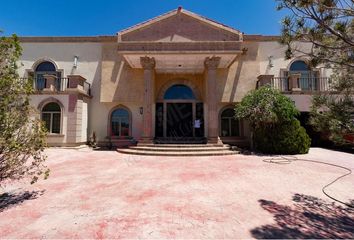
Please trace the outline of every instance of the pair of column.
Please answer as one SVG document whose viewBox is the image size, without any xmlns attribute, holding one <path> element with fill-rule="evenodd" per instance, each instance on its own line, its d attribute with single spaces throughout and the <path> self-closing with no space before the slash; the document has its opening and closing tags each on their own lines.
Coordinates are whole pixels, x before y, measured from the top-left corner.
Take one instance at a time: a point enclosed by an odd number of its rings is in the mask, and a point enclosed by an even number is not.
<svg viewBox="0 0 354 240">
<path fill-rule="evenodd" d="M 216 82 L 216 70 L 220 62 L 220 57 L 207 57 L 204 63 L 206 71 L 206 97 L 208 105 L 208 143 L 215 144 L 220 144 L 221 142 L 219 138 L 218 127 L 218 117 L 216 91 L 217 87 Z M 144 70 L 144 94 L 143 117 L 143 133 L 141 141 L 143 143 L 152 143 L 153 138 L 152 125 L 152 112 L 154 92 L 154 69 L 156 64 L 154 58 L 146 57 L 141 57 L 140 60 L 142 66 Z"/>
</svg>

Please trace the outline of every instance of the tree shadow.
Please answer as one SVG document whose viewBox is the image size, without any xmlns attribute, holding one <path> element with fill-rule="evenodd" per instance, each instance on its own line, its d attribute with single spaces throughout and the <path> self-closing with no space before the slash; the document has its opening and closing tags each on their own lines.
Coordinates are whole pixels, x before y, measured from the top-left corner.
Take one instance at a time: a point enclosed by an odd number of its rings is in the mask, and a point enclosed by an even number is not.
<svg viewBox="0 0 354 240">
<path fill-rule="evenodd" d="M 31 200 L 35 199 L 44 194 L 44 190 L 41 191 L 25 191 L 17 193 L 6 193 L 0 194 L 0 213 L 4 211 L 9 208 L 19 204 L 23 203 L 24 201 Z"/>
<path fill-rule="evenodd" d="M 294 206 L 281 205 L 271 201 L 263 200 L 259 200 L 261 207 L 274 215 L 274 219 L 277 223 L 262 226 L 252 229 L 251 233 L 253 237 L 265 239 L 273 238 L 282 239 L 290 239 L 299 238 L 306 239 L 310 238 L 315 239 L 324 238 L 328 239 L 339 238 L 354 239 L 354 208 L 347 208 L 331 203 L 326 202 L 318 198 L 306 195 L 296 194 L 293 197 Z M 354 204 L 354 200 L 352 200 L 350 205 Z"/>
</svg>

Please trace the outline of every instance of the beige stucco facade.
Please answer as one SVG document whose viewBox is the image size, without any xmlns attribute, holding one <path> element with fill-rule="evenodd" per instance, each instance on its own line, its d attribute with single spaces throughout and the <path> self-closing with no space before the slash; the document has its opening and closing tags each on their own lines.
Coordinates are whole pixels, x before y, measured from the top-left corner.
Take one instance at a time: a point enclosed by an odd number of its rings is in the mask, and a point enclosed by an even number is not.
<svg viewBox="0 0 354 240">
<path fill-rule="evenodd" d="M 110 140 L 115 145 L 139 142 L 153 142 L 158 131 L 157 126 L 163 126 L 159 137 L 166 137 L 167 120 L 157 120 L 157 105 L 163 106 L 164 118 L 168 118 L 167 108 L 175 103 L 181 102 L 191 104 L 193 113 L 189 120 L 197 120 L 195 109 L 198 104 L 202 104 L 204 129 L 202 136 L 210 143 L 230 142 L 247 143 L 249 136 L 249 128 L 246 122 L 240 121 L 238 136 L 223 137 L 221 129 L 222 111 L 235 105 L 250 91 L 256 88 L 257 84 L 274 83 L 276 77 L 282 77 L 294 60 L 284 60 L 285 47 L 278 43 L 278 37 L 274 36 L 246 35 L 241 32 L 182 9 L 178 9 L 119 32 L 114 36 L 90 37 L 26 37 L 20 38 L 23 47 L 22 64 L 19 72 L 21 77 L 28 77 L 36 71 L 36 66 L 43 61 L 49 61 L 53 63 L 62 78 L 68 78 L 59 91 L 51 89 L 46 80 L 48 89 L 39 91 L 31 97 L 31 103 L 38 111 L 39 116 L 44 103 L 54 101 L 61 103 L 61 123 L 60 134 L 49 134 L 48 143 L 52 145 L 79 145 L 87 142 L 94 132 L 98 142 L 103 144 Z M 129 113 L 129 135 L 122 137 L 112 136 L 112 112 L 120 107 Z M 305 92 L 291 85 L 293 89 L 287 89 L 284 93 L 291 97 L 300 111 L 309 111 L 312 92 Z M 195 98 L 189 101 L 177 99 L 170 101 L 164 98 L 166 91 L 176 85 L 187 86 L 194 94 Z M 321 77 L 329 77 L 330 70 L 320 68 L 319 73 Z M 191 137 L 197 137 L 194 129 Z M 162 125 L 158 125 L 156 121 L 163 121 Z"/>
</svg>

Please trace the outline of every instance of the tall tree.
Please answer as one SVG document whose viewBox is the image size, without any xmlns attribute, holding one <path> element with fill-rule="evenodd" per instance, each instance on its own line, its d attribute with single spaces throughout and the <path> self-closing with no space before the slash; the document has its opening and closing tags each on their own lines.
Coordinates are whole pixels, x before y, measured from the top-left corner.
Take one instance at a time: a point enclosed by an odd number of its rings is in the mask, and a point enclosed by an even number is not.
<svg viewBox="0 0 354 240">
<path fill-rule="evenodd" d="M 354 0 L 277 0 L 279 10 L 286 9 L 291 14 L 283 19 L 282 26 L 281 43 L 287 46 L 286 55 L 287 59 L 297 56 L 304 56 L 309 59 L 311 67 L 320 67 L 331 68 L 333 72 L 330 83 L 330 92 L 323 92 L 313 97 L 313 101 L 310 122 L 317 130 L 329 133 L 332 140 L 343 143 L 345 142 L 344 135 L 354 132 L 354 123 L 352 119 L 354 111 L 354 104 L 352 96 L 354 88 Z"/>
<path fill-rule="evenodd" d="M 31 177 L 32 183 L 36 181 L 40 175 L 48 176 L 49 170 L 43 165 L 46 157 L 43 153 L 45 144 L 46 131 L 40 121 L 33 117 L 34 111 L 29 102 L 29 96 L 33 91 L 32 84 L 28 81 L 20 79 L 17 71 L 18 67 L 17 63 L 22 51 L 19 41 L 16 35 L 9 37 L 0 37 L 0 185 L 2 185 L 8 180 L 17 180 L 26 177 Z"/>
</svg>

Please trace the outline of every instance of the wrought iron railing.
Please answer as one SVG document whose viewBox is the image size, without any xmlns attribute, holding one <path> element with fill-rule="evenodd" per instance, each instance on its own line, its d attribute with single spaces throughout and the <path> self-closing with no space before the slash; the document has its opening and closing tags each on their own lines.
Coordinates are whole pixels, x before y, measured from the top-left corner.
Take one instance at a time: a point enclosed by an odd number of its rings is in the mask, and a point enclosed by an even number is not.
<svg viewBox="0 0 354 240">
<path fill-rule="evenodd" d="M 330 78 L 324 77 L 313 77 L 307 78 L 301 77 L 297 79 L 297 84 L 298 88 L 302 91 L 331 91 L 331 85 Z M 290 82 L 290 78 L 288 77 L 273 77 L 271 80 L 271 86 L 284 92 L 291 91 L 292 91 L 292 88 Z"/>
</svg>

